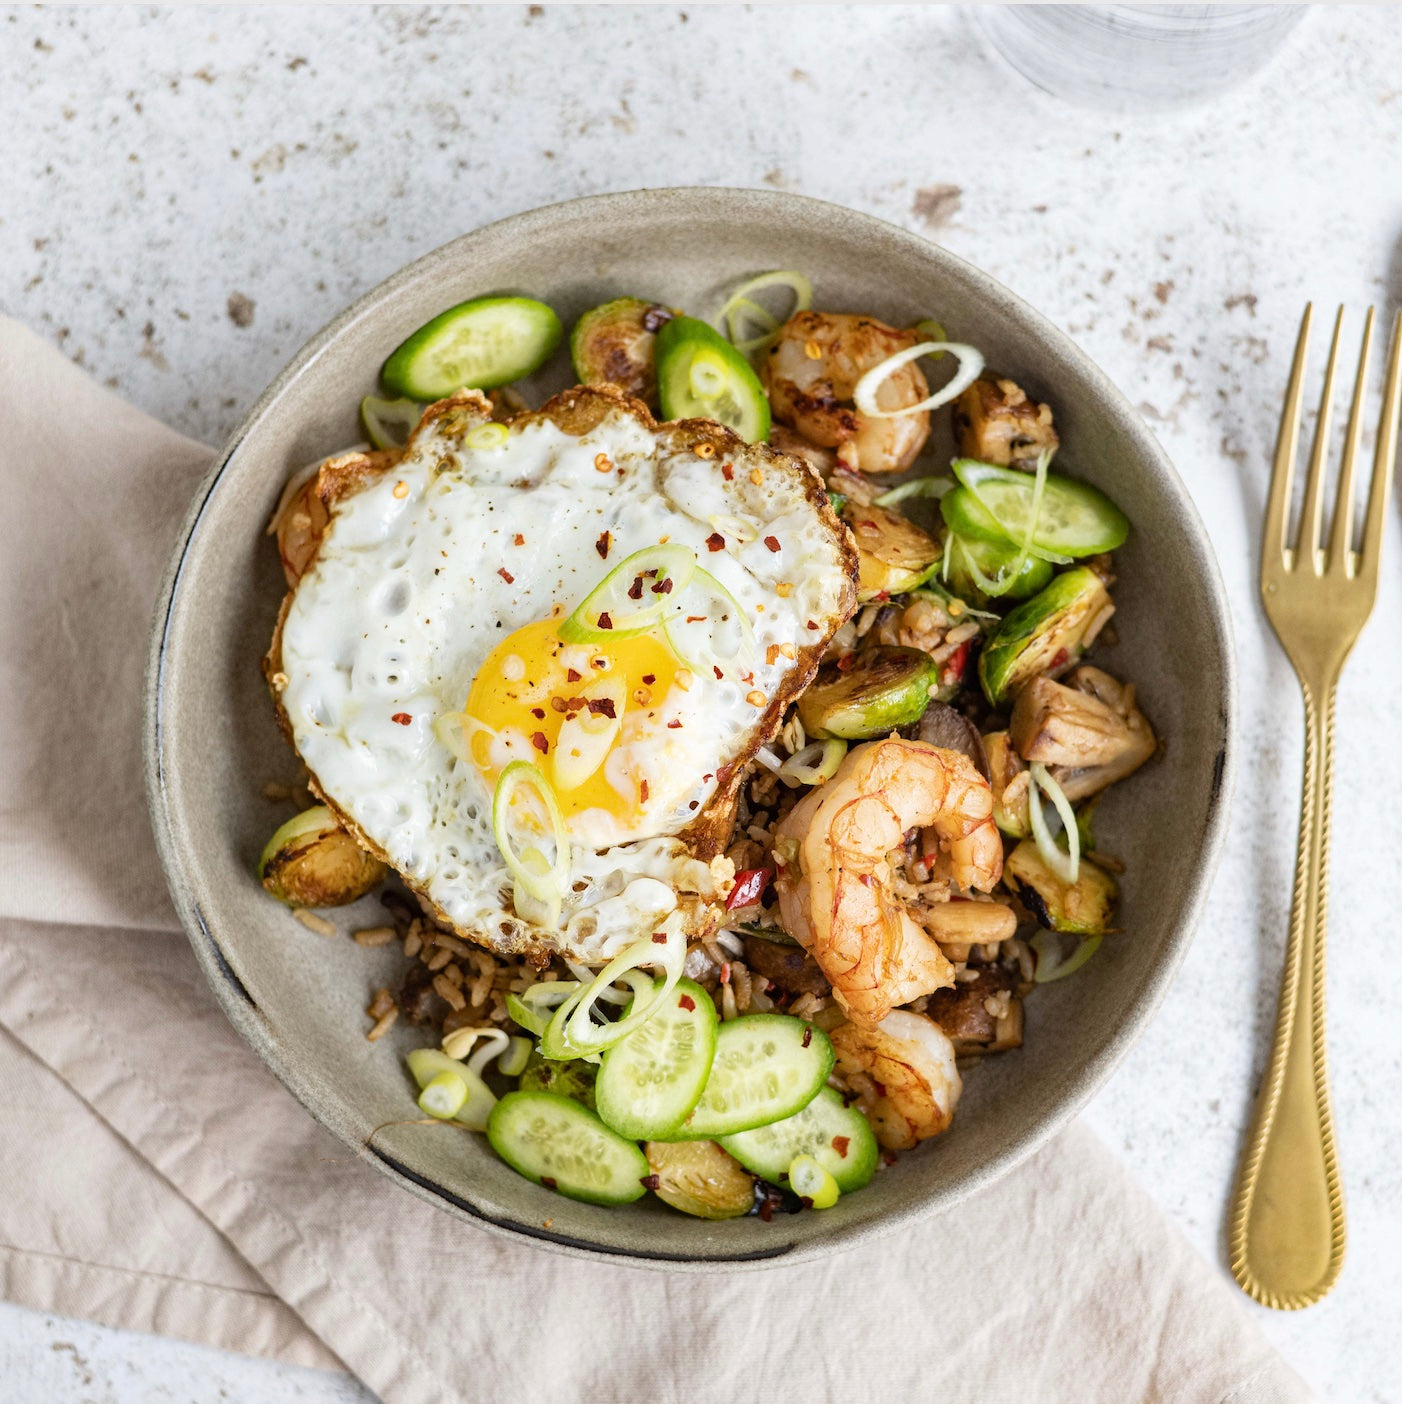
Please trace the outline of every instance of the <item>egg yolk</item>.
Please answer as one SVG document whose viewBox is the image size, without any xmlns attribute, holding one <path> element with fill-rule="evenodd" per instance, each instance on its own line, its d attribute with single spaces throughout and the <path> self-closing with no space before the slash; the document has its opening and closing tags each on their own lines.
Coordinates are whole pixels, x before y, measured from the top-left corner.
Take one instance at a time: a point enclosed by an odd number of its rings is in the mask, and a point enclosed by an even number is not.
<svg viewBox="0 0 1402 1404">
<path fill-rule="evenodd" d="M 569 644 L 558 637 L 558 618 L 533 621 L 512 633 L 493 649 L 475 676 L 465 709 L 465 741 L 471 758 L 491 790 L 505 765 L 514 759 L 531 759 L 552 783 L 564 817 L 599 808 L 624 821 L 635 819 L 648 805 L 648 779 L 633 766 L 608 763 L 619 747 L 664 727 L 662 704 L 682 667 L 662 638 L 646 633 L 591 645 Z"/>
</svg>

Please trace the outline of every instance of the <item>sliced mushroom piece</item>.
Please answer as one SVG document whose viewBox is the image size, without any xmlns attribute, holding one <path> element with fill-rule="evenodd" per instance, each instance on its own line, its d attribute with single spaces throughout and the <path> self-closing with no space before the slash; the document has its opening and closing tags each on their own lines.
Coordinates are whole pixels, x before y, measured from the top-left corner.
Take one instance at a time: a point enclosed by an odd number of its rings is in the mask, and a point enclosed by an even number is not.
<svg viewBox="0 0 1402 1404">
<path fill-rule="evenodd" d="M 1029 762 L 1042 762 L 1072 802 L 1091 796 L 1137 770 L 1155 753 L 1157 742 L 1151 727 L 1135 701 L 1134 689 L 1095 667 L 1081 666 L 1068 675 L 1065 685 L 1041 676 L 1030 681 L 1019 691 L 1010 722 L 1010 736 L 1019 755 Z"/>
<path fill-rule="evenodd" d="M 989 777 L 989 762 L 982 735 L 969 719 L 947 703 L 935 701 L 930 703 L 914 730 L 914 738 L 944 749 L 962 752 L 970 759 L 985 777 Z"/>
<path fill-rule="evenodd" d="M 814 958 L 800 946 L 782 944 L 747 933 L 744 939 L 746 965 L 779 989 L 794 995 L 809 994 L 826 997 L 831 994 L 831 986 Z"/>
<path fill-rule="evenodd" d="M 1022 1003 L 1016 994 L 1017 973 L 1001 966 L 981 966 L 973 980 L 961 980 L 953 986 L 935 992 L 928 999 L 926 1013 L 948 1034 L 959 1055 L 1004 1051 L 1021 1045 L 1023 1028 Z"/>
<path fill-rule="evenodd" d="M 974 382 L 955 402 L 953 414 L 955 431 L 961 454 L 987 463 L 1032 471 L 1042 453 L 1054 453 L 1059 444 L 1050 406 L 1033 401 L 1012 379 L 984 377 Z"/>
</svg>

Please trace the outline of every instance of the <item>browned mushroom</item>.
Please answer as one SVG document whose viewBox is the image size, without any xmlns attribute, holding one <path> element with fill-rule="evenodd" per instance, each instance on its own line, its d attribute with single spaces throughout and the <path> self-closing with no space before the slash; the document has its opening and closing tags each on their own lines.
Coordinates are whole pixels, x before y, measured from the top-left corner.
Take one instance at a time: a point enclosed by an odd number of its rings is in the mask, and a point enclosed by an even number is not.
<svg viewBox="0 0 1402 1404">
<path fill-rule="evenodd" d="M 959 1054 L 1003 1051 L 1021 1046 L 1023 1030 L 1022 1004 L 1015 992 L 1017 981 L 1016 972 L 1001 966 L 970 967 L 977 970 L 976 977 L 935 992 L 929 998 L 926 1011 L 950 1038 Z"/>
<path fill-rule="evenodd" d="M 1042 453 L 1054 453 L 1059 443 L 1050 406 L 1031 400 L 1015 382 L 1004 378 L 980 378 L 957 398 L 954 409 L 954 423 L 960 454 L 988 463 L 1032 471 Z"/>
<path fill-rule="evenodd" d="M 1135 702 L 1134 686 L 1122 683 L 1097 668 L 1084 665 L 1069 673 L 1064 684 L 1043 676 L 1034 678 L 1019 691 L 1008 729 L 1015 749 L 1025 761 L 1045 764 L 1070 801 L 1085 799 L 1137 770 L 1153 755 L 1157 744 L 1152 728 Z"/>
</svg>

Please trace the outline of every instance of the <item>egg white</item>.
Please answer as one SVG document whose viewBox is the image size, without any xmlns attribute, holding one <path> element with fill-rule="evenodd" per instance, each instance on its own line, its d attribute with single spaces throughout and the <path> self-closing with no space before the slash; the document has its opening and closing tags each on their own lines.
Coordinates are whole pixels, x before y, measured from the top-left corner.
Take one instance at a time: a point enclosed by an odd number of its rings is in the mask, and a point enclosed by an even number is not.
<svg viewBox="0 0 1402 1404">
<path fill-rule="evenodd" d="M 567 434 L 547 418 L 529 417 L 495 447 L 471 448 L 463 440 L 484 416 L 461 412 L 426 421 L 397 466 L 336 504 L 313 564 L 296 586 L 281 631 L 281 701 L 294 742 L 322 790 L 455 927 L 498 949 L 557 949 L 589 961 L 604 960 L 644 933 L 681 928 L 718 895 L 730 865 L 700 862 L 677 836 L 712 800 L 722 768 L 755 735 L 758 693 L 770 698 L 794 665 L 789 658 L 834 627 L 851 594 L 839 550 L 796 475 L 737 466 L 728 480 L 675 430 L 654 428 L 620 407 L 583 435 Z M 592 811 L 569 819 L 573 870 L 557 931 L 529 926 L 511 908 L 511 881 L 491 833 L 491 792 L 479 771 L 443 742 L 433 723 L 462 709 L 480 667 L 497 643 L 521 626 L 575 608 L 613 565 L 632 552 L 665 540 L 688 546 L 741 605 L 755 632 L 750 678 L 702 676 L 685 693 L 672 689 L 656 726 L 631 732 L 632 760 L 659 776 L 658 801 L 619 818 Z M 609 558 L 602 561 L 598 542 L 609 532 Z"/>
</svg>

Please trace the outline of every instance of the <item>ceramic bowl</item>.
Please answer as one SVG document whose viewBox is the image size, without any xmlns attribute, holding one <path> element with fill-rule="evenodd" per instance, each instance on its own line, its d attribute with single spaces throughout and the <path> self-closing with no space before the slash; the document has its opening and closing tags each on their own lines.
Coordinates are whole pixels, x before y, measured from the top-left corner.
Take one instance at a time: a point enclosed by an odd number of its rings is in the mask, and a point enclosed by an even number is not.
<svg viewBox="0 0 1402 1404">
<path fill-rule="evenodd" d="M 1151 1016 L 1190 940 L 1223 834 L 1231 755 L 1232 657 L 1224 593 L 1204 530 L 1179 477 L 1125 398 L 1067 337 L 988 276 L 921 238 L 856 212 L 787 194 L 719 189 L 637 191 L 573 201 L 510 218 L 458 239 L 390 277 L 313 338 L 263 395 L 199 490 L 157 610 L 147 717 L 148 776 L 155 830 L 181 921 L 228 1018 L 312 1115 L 371 1165 L 456 1218 L 574 1252 L 608 1254 L 698 1268 L 813 1257 L 951 1206 L 1023 1159 L 1086 1103 Z M 381 1127 L 417 1114 L 401 1054 L 424 1039 L 403 1024 L 377 1045 L 365 1041 L 367 995 L 403 967 L 396 946 L 372 951 L 308 932 L 259 888 L 253 869 L 265 839 L 287 813 L 261 796 L 265 782 L 295 774 L 293 758 L 276 729 L 259 668 L 284 588 L 274 547 L 263 531 L 290 472 L 361 437 L 356 410 L 389 350 L 438 311 L 469 297 L 510 290 L 546 299 L 568 324 L 589 306 L 629 292 L 709 316 L 742 278 L 778 266 L 806 271 L 821 309 L 869 312 L 899 326 L 933 315 L 1055 410 L 1065 466 L 1113 495 L 1135 526 L 1117 561 L 1118 643 L 1096 659 L 1132 680 L 1166 748 L 1160 760 L 1108 794 L 1097 821 L 1107 847 L 1126 861 L 1122 929 L 1078 976 L 1037 991 L 1027 1004 L 1026 1047 L 972 1069 L 953 1130 L 901 1159 L 830 1211 L 712 1223 L 679 1215 L 650 1197 L 622 1210 L 573 1203 L 514 1175 L 480 1138 L 415 1125 Z M 536 397 L 572 381 L 563 352 L 527 389 Z M 345 930 L 384 920 L 374 898 L 333 915 Z"/>
</svg>

